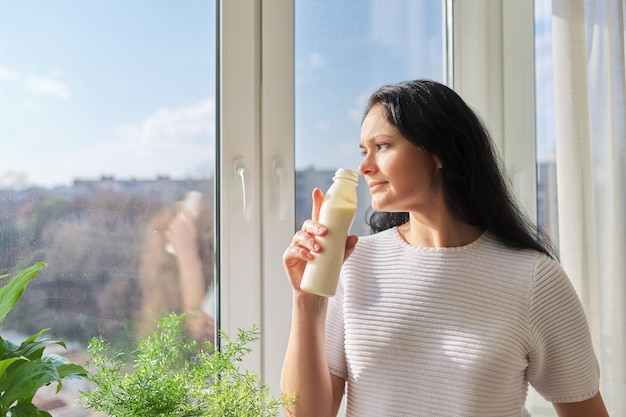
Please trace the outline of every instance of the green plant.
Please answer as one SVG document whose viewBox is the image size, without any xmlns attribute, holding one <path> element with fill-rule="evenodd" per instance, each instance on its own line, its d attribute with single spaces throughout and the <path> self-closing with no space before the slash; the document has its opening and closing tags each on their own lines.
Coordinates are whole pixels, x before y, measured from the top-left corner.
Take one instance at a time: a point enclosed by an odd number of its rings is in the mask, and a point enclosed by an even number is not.
<svg viewBox="0 0 626 417">
<path fill-rule="evenodd" d="M 101 338 L 93 338 L 88 349 L 92 356 L 92 363 L 96 371 L 91 377 L 98 387 L 81 393 L 81 398 L 87 407 L 99 413 L 104 413 L 111 417 L 256 417 L 277 416 L 281 401 L 272 397 L 269 388 L 259 382 L 258 375 L 247 371 L 242 373 L 238 366 L 245 354 L 252 350 L 246 344 L 259 338 L 256 326 L 246 331 L 240 330 L 236 340 L 232 341 L 222 332 L 223 348 L 216 351 L 209 342 L 199 348 L 197 343 L 184 336 L 182 331 L 184 315 L 171 314 L 162 318 L 155 332 L 139 342 L 138 347 L 132 355 L 132 368 L 128 369 L 122 353 L 110 353 L 110 346 Z"/>
<path fill-rule="evenodd" d="M 50 417 L 50 413 L 38 409 L 32 402 L 35 395 L 39 388 L 57 382 L 57 393 L 62 387 L 62 381 L 66 379 L 87 377 L 87 373 L 83 367 L 72 363 L 62 356 L 54 354 L 43 355 L 45 347 L 51 344 L 56 344 L 66 347 L 63 341 L 53 341 L 46 338 L 38 338 L 49 329 L 44 329 L 25 340 L 19 345 L 0 337 L 0 416 L 25 417 Z M 47 264 L 40 262 L 22 270 L 6 284 L 0 288 L 0 324 L 18 301 L 29 282 L 36 277 L 40 270 Z M 0 279 L 6 278 L 10 275 L 1 275 Z"/>
</svg>

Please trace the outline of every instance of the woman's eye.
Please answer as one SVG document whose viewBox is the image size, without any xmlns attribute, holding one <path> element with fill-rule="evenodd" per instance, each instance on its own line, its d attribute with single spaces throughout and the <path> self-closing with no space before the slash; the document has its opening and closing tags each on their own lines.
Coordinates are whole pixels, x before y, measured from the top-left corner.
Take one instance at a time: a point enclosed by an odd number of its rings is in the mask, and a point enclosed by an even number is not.
<svg viewBox="0 0 626 417">
<path fill-rule="evenodd" d="M 373 146 L 377 149 L 375 150 L 381 150 L 389 147 L 390 145 L 389 143 L 383 142 L 378 142 L 380 143 L 377 143 Z M 361 156 L 366 156 L 368 153 L 368 149 L 364 147 L 363 146 L 360 150 Z"/>
</svg>

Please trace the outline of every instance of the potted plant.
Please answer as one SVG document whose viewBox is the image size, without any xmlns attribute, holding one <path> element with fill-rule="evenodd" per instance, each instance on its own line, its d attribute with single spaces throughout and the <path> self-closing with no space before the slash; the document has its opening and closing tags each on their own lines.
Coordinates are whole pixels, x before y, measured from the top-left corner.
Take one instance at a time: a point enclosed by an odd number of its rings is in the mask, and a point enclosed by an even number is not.
<svg viewBox="0 0 626 417">
<path fill-rule="evenodd" d="M 281 400 L 273 398 L 268 387 L 260 383 L 258 375 L 238 369 L 243 356 L 252 350 L 246 345 L 259 337 L 256 326 L 249 330 L 240 330 L 235 340 L 231 340 L 222 332 L 222 348 L 217 350 L 208 342 L 200 346 L 194 341 L 184 335 L 183 328 L 184 315 L 170 314 L 160 320 L 156 331 L 139 342 L 129 364 L 124 358 L 124 353 L 110 353 L 110 345 L 101 338 L 93 338 L 88 347 L 94 371 L 90 377 L 97 386 L 81 393 L 81 399 L 88 408 L 112 417 L 265 417 L 278 415 Z"/>
<path fill-rule="evenodd" d="M 62 387 L 62 381 L 71 378 L 83 378 L 87 376 L 87 372 L 82 366 L 72 363 L 62 356 L 55 354 L 44 355 L 44 348 L 51 344 L 57 344 L 67 348 L 63 341 L 56 341 L 39 337 L 50 329 L 44 329 L 25 340 L 19 345 L 0 337 L 0 416 L 25 417 L 51 417 L 50 413 L 38 409 L 32 402 L 35 395 L 40 388 L 53 383 L 57 383 L 57 394 Z M 36 277 L 40 270 L 47 264 L 39 262 L 21 271 L 0 288 L 0 325 L 19 299 L 29 282 Z M 0 279 L 6 279 L 9 275 L 0 275 Z"/>
</svg>

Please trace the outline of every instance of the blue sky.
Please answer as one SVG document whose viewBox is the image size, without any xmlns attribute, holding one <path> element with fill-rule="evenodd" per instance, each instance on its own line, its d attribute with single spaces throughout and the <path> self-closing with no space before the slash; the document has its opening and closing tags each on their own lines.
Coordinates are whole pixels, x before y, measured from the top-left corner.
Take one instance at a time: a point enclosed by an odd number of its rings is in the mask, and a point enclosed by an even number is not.
<svg viewBox="0 0 626 417">
<path fill-rule="evenodd" d="M 555 161 L 555 129 L 554 96 L 552 40 L 552 1 L 535 1 L 535 72 L 536 94 L 537 158 L 539 162 Z"/>
<path fill-rule="evenodd" d="M 439 2 L 431 0 L 378 0 L 343 2 L 332 0 L 296 1 L 296 168 L 312 167 L 331 169 L 341 166 L 356 168 L 361 159 L 358 145 L 361 119 L 367 96 L 382 84 L 416 78 L 429 78 L 443 81 L 441 7 Z M 550 0 L 535 1 L 535 58 L 537 157 L 539 162 L 554 159 L 554 109 L 551 20 L 552 5 Z"/>
<path fill-rule="evenodd" d="M 0 167 L 0 186 L 23 183 L 51 186 L 70 183 L 74 177 L 97 178 L 101 175 L 114 175 L 119 178 L 148 177 L 163 174 L 180 177 L 209 171 L 213 158 L 215 106 L 214 2 L 201 0 L 169 1 L 135 0 L 129 2 L 113 1 L 49 0 L 0 0 L 0 142 L 2 146 L 2 163 Z"/>
<path fill-rule="evenodd" d="M 72 179 L 113 175 L 117 178 L 153 178 L 158 174 L 178 178 L 211 174 L 214 165 L 215 121 L 215 0 L 135 0 L 126 2 L 110 0 L 0 0 L 0 142 L 2 149 L 0 188 L 34 185 L 50 186 L 71 184 Z M 415 78 L 443 79 L 440 3 L 430 0 L 360 0 L 352 2 L 331 0 L 296 0 L 296 168 L 335 169 L 338 165 L 355 169 L 359 162 L 359 125 L 367 96 L 381 84 Z M 537 46 L 543 51 L 550 47 L 549 37 L 538 37 Z M 552 135 L 544 120 L 538 120 L 540 135 Z M 541 71 L 551 70 L 550 62 L 539 58 L 537 64 Z M 540 112 L 540 118 L 550 118 L 549 112 Z M 538 83 L 552 82 L 538 75 Z"/>
<path fill-rule="evenodd" d="M 331 169 L 341 166 L 356 169 L 361 159 L 359 148 L 360 124 L 367 97 L 380 85 L 416 78 L 429 78 L 442 81 L 443 70 L 441 4 L 431 0 L 379 0 L 344 2 L 330 0 L 296 1 L 296 140 L 296 168 L 313 167 Z"/>
</svg>

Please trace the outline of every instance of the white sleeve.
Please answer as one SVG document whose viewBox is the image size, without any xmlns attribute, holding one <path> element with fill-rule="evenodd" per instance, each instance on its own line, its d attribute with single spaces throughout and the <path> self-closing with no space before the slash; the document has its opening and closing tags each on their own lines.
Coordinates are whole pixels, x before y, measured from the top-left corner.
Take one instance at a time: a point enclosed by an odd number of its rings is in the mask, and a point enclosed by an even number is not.
<svg viewBox="0 0 626 417">
<path fill-rule="evenodd" d="M 531 293 L 529 308 L 529 321 L 532 339 L 527 376 L 529 383 L 549 402 L 576 402 L 589 399 L 599 391 L 599 367 L 593 348 L 588 324 L 580 301 L 569 279 L 559 264 L 548 257 L 541 255 L 536 264 L 534 286 Z"/>
</svg>

